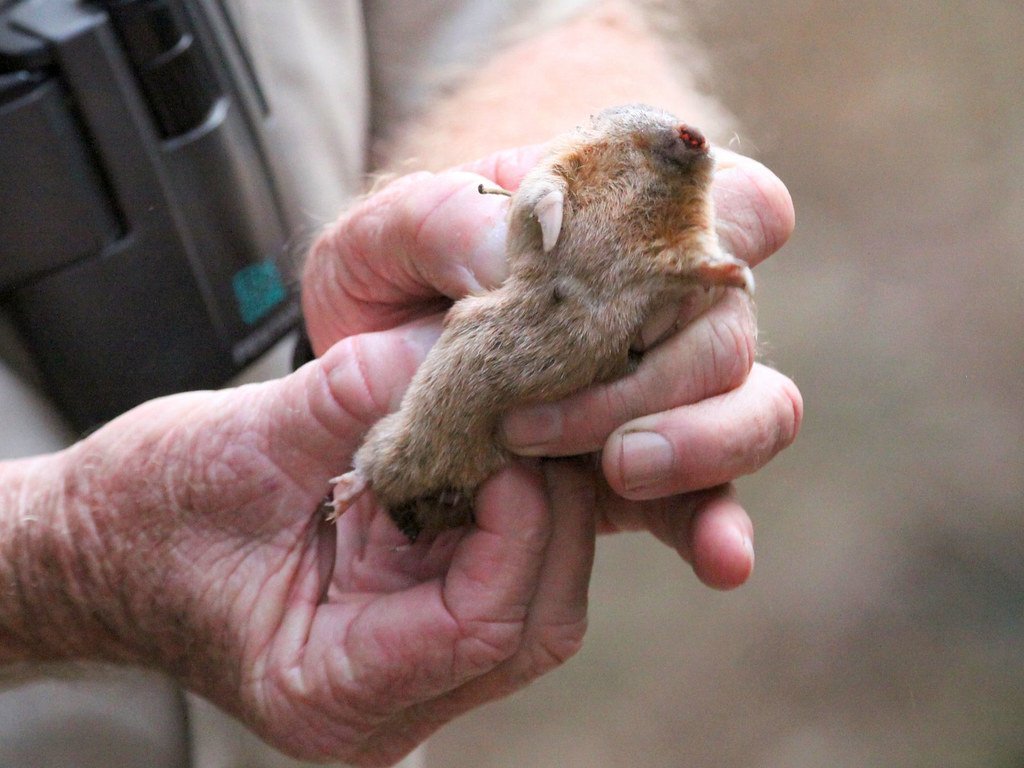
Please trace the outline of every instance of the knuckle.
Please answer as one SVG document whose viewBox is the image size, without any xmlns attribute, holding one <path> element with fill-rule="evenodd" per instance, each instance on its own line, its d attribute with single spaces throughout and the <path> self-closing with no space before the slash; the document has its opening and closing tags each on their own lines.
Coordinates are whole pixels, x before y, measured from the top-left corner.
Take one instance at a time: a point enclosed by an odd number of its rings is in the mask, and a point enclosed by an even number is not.
<svg viewBox="0 0 1024 768">
<path fill-rule="evenodd" d="M 485 672 L 514 657 L 523 647 L 525 632 L 522 622 L 486 622 L 474 628 L 459 644 L 458 657 L 462 660 L 458 667 L 464 667 L 478 674 Z"/>
<path fill-rule="evenodd" d="M 339 222 L 335 222 L 320 229 L 310 249 L 306 269 L 307 274 L 312 270 L 314 265 L 319 266 L 323 262 L 330 262 L 335 252 L 335 243 Z"/>
<path fill-rule="evenodd" d="M 599 412 L 602 418 L 591 418 L 579 426 L 592 438 L 590 442 L 600 445 L 612 430 L 629 420 L 647 412 L 646 394 L 636 377 L 628 376 L 600 389 Z"/>
<path fill-rule="evenodd" d="M 358 215 L 354 210 L 345 213 L 334 222 L 321 230 L 311 249 L 311 263 L 322 269 L 345 264 L 359 258 L 361 254 L 355 235 L 358 230 Z"/>
<path fill-rule="evenodd" d="M 768 401 L 762 423 L 762 438 L 759 452 L 762 458 L 758 465 L 763 465 L 770 459 L 793 443 L 798 433 L 803 416 L 803 402 L 801 394 L 795 384 L 786 376 L 770 368 L 764 368 L 764 374 L 771 380 L 767 395 Z"/>
<path fill-rule="evenodd" d="M 514 688 L 518 688 L 557 668 L 565 663 L 579 652 L 583 645 L 587 622 L 584 618 L 580 620 L 557 624 L 552 624 L 533 631 L 530 637 L 524 637 L 522 647 L 518 649 L 517 656 L 508 669 Z"/>
<path fill-rule="evenodd" d="M 538 675 L 544 673 L 562 665 L 578 653 L 582 648 L 587 624 L 585 619 L 579 621 L 549 626 L 542 631 L 535 642 L 531 647 L 532 667 Z"/>
<path fill-rule="evenodd" d="M 394 213 L 398 224 L 396 231 L 406 248 L 413 247 L 422 239 L 431 219 L 458 188 L 446 183 L 445 176 L 423 171 L 407 175 L 388 187 L 379 197 L 378 203 Z"/>
<path fill-rule="evenodd" d="M 345 335 L 360 330 L 359 313 L 355 310 L 359 304 L 373 299 L 379 279 L 374 270 L 371 255 L 375 245 L 349 213 L 322 230 L 310 250 L 303 272 L 302 301 L 311 340 L 317 340 L 325 348 Z"/>
<path fill-rule="evenodd" d="M 706 365 L 703 369 L 703 387 L 706 395 L 713 395 L 736 388 L 746 379 L 754 363 L 756 348 L 754 326 L 748 306 L 741 311 L 729 311 L 713 313 L 707 326 L 707 341 L 708 353 L 704 358 Z"/>
<path fill-rule="evenodd" d="M 370 360 L 374 358 L 373 350 L 368 349 L 372 335 L 362 334 L 346 338 L 333 348 L 325 362 L 328 368 L 325 380 L 328 393 L 332 402 L 337 409 L 367 427 L 374 423 L 390 411 L 390 398 L 387 393 L 381 391 Z"/>
<path fill-rule="evenodd" d="M 384 182 L 382 187 L 363 198 L 341 216 L 338 221 L 324 233 L 324 247 L 342 256 L 342 261 L 359 263 L 368 262 L 365 254 L 390 246 L 406 246 L 405 240 L 411 230 L 416 231 L 420 215 L 417 196 L 412 192 L 435 175 L 424 171 L 401 176 Z"/>
<path fill-rule="evenodd" d="M 355 210 L 367 212 L 392 207 L 397 201 L 400 205 L 406 203 L 410 191 L 435 177 L 434 173 L 427 171 L 418 171 L 400 175 L 387 175 L 379 178 L 370 193 L 358 202 Z"/>
</svg>

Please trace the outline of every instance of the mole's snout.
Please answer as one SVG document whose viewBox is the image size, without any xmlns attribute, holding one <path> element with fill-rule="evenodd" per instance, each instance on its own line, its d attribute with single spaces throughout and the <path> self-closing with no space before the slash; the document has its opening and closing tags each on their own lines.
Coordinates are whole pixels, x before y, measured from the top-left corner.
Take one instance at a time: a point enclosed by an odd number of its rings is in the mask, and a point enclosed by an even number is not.
<svg viewBox="0 0 1024 768">
<path fill-rule="evenodd" d="M 677 132 L 680 139 L 689 149 L 696 151 L 707 151 L 708 147 L 708 143 L 705 137 L 700 130 L 686 124 L 679 124 Z"/>
</svg>

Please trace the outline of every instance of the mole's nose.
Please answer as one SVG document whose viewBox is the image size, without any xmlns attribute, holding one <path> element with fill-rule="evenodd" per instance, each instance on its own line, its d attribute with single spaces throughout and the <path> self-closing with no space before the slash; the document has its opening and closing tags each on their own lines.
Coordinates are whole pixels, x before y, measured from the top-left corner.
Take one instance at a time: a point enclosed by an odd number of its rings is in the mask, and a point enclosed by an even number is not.
<svg viewBox="0 0 1024 768">
<path fill-rule="evenodd" d="M 703 134 L 696 128 L 684 124 L 680 124 L 677 130 L 680 140 L 691 149 L 697 151 L 705 151 L 708 147 L 707 141 Z"/>
</svg>

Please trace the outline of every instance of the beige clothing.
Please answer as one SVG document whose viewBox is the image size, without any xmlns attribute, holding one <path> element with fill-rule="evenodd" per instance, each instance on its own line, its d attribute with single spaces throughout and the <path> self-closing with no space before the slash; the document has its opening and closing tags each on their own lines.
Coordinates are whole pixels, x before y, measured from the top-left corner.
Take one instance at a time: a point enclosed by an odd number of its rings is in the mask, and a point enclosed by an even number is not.
<svg viewBox="0 0 1024 768">
<path fill-rule="evenodd" d="M 271 106 L 272 162 L 292 211 L 307 225 L 296 251 L 360 189 L 368 155 L 371 123 L 383 131 L 421 107 L 444 75 L 484 57 L 504 31 L 532 16 L 549 22 L 582 6 L 587 0 L 539 3 L 535 0 L 421 0 L 224 0 L 239 28 Z M 169 680 L 153 672 L 85 665 L 8 673 L 0 700 L 0 765 L 11 768 L 75 766 L 79 768 L 273 768 L 301 765 L 269 749 L 240 725 L 200 698 L 184 694 Z M 0 322 L 0 459 L 56 451 L 74 438 L 27 378 L 11 330 Z M 286 341 L 253 367 L 245 377 L 256 380 L 286 374 L 289 345 Z M 416 753 L 402 765 L 422 765 L 422 754 Z"/>
</svg>

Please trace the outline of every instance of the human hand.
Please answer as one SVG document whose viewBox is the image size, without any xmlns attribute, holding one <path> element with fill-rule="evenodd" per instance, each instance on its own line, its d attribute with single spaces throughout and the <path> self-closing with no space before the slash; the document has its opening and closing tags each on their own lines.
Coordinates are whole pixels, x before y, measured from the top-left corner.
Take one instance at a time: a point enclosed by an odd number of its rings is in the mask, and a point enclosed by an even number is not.
<svg viewBox="0 0 1024 768">
<path fill-rule="evenodd" d="M 730 290 L 715 303 L 695 296 L 673 316 L 656 318 L 643 336 L 650 350 L 635 373 L 611 384 L 593 387 L 561 403 L 521 409 L 506 419 L 504 433 L 508 447 L 525 455 L 558 456 L 602 450 L 603 475 L 590 473 L 590 494 L 596 499 L 601 531 L 648 529 L 683 555 L 706 584 L 727 589 L 746 581 L 753 564 L 752 525 L 727 484 L 738 476 L 758 469 L 795 438 L 802 414 L 801 394 L 786 377 L 754 362 L 755 321 L 748 297 Z M 448 300 L 498 284 L 504 276 L 504 200 L 476 194 L 478 182 L 488 180 L 514 190 L 542 149 L 529 147 L 499 154 L 453 172 L 405 176 L 353 208 L 323 235 L 312 251 L 304 281 L 304 308 L 314 349 L 321 350 L 348 334 L 381 328 L 444 308 Z M 718 212 L 718 229 L 725 249 L 754 266 L 781 246 L 793 228 L 793 212 L 789 195 L 780 181 L 759 163 L 719 149 L 714 194 Z"/>
<path fill-rule="evenodd" d="M 354 336 L 286 379 L 234 390 L 185 394 L 153 401 L 116 420 L 63 454 L 0 466 L 0 596 L 0 659 L 95 658 L 157 666 L 234 714 L 277 747 L 302 758 L 379 765 L 393 763 L 439 726 L 470 707 L 518 688 L 576 651 L 583 635 L 595 524 L 570 467 L 554 475 L 535 464 L 518 465 L 497 475 L 480 490 L 476 525 L 409 546 L 385 513 L 366 498 L 332 526 L 317 509 L 330 474 L 349 461 L 362 433 L 394 405 L 441 328 L 436 318 L 382 333 Z"/>
<path fill-rule="evenodd" d="M 350 335 L 313 363 L 282 381 L 217 393 L 194 393 L 155 401 L 128 414 L 63 454 L 14 466 L 22 481 L 0 484 L 12 503 L 30 503 L 27 513 L 0 520 L 5 531 L 0 582 L 18 601 L 0 602 L 1 658 L 104 658 L 158 666 L 238 716 L 279 748 L 301 757 L 382 765 L 395 760 L 443 723 L 473 706 L 517 689 L 573 653 L 582 641 L 595 529 L 648 528 L 690 557 L 702 578 L 715 584 L 717 564 L 738 548 L 723 536 L 747 520 L 719 491 L 677 495 L 686 483 L 718 482 L 745 466 L 745 420 L 760 420 L 756 407 L 736 422 L 737 450 L 726 460 L 638 488 L 606 469 L 610 487 L 580 458 L 516 465 L 492 478 L 480 491 L 476 525 L 407 546 L 384 512 L 366 496 L 333 526 L 325 526 L 316 509 L 328 476 L 347 464 L 367 427 L 396 406 L 413 372 L 439 333 L 437 315 L 381 332 Z M 699 319 L 651 350 L 636 373 L 665 371 L 692 385 L 657 394 L 654 403 L 686 400 L 721 386 L 674 358 L 699 340 Z M 438 292 L 417 273 L 423 302 L 366 303 L 352 317 L 385 325 L 425 312 Z M 602 439 L 603 423 L 617 425 L 640 394 L 626 389 L 619 411 L 598 402 L 577 404 L 594 413 L 594 428 L 579 435 L 582 447 L 556 442 L 544 451 L 572 453 Z M 690 418 L 728 416 L 728 397 L 742 405 L 749 375 L 740 387 L 691 405 Z M 678 405 L 650 416 L 657 430 L 681 422 Z M 744 316 L 726 301 L 701 315 Z M 731 364 L 726 343 L 716 370 L 745 370 Z M 430 268 L 431 277 L 484 273 Z M 748 339 L 753 329 L 741 319 L 735 339 Z M 578 412 L 569 407 L 555 419 L 569 425 Z M 525 434 L 539 421 L 527 412 Z M 756 244 L 742 257 L 771 250 Z"/>
</svg>

